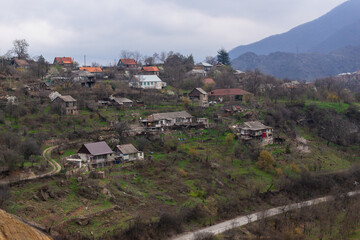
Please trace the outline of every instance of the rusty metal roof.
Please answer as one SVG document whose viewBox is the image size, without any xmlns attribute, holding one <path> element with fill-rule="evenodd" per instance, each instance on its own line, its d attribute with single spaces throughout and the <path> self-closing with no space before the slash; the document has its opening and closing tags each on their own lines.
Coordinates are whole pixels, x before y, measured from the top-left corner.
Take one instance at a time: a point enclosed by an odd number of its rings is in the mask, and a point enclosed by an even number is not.
<svg viewBox="0 0 360 240">
<path fill-rule="evenodd" d="M 123 145 L 117 145 L 116 148 L 123 154 L 130 154 L 140 152 L 131 144 L 125 144 Z"/>
<path fill-rule="evenodd" d="M 82 149 L 85 148 L 90 154 L 94 156 L 101 155 L 110 154 L 114 152 L 110 148 L 105 141 L 100 141 L 102 142 L 99 142 L 83 144 L 83 146 L 79 151 L 80 153 L 83 152 Z"/>
</svg>

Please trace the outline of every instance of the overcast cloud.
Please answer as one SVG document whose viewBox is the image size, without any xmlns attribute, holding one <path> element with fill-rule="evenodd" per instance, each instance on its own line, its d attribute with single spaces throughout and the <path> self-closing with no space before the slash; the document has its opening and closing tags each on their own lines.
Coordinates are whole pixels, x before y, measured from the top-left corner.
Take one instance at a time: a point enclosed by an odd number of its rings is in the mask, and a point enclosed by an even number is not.
<svg viewBox="0 0 360 240">
<path fill-rule="evenodd" d="M 13 0 L 2 2 L 0 10 L 0 55 L 5 54 L 12 46 L 13 39 L 26 39 L 30 45 L 30 52 L 32 56 L 44 55 L 47 60 L 52 61 L 55 56 L 73 56 L 82 66 L 84 53 L 87 57 L 87 63 L 96 62 L 106 65 L 119 58 L 121 50 L 137 50 L 145 55 L 151 55 L 155 52 L 172 50 L 187 55 L 192 53 L 197 61 L 203 60 L 206 56 L 215 55 L 217 50 L 223 47 L 229 50 L 239 45 L 248 44 L 274 34 L 285 32 L 298 25 L 312 20 L 320 16 L 347 0 L 225 0 L 221 1 L 209 0 L 126 0 L 64 0 L 60 1 L 46 0 Z"/>
</svg>

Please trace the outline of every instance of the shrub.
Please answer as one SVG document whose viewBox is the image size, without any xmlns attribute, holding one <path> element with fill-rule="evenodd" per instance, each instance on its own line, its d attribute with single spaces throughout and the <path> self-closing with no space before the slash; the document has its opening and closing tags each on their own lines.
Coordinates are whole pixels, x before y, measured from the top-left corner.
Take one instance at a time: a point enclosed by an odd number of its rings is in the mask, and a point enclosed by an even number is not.
<svg viewBox="0 0 360 240">
<path fill-rule="evenodd" d="M 199 158 L 199 154 L 198 150 L 194 148 L 190 148 L 189 150 L 189 154 L 192 159 L 197 160 Z"/>
<path fill-rule="evenodd" d="M 279 177 L 283 177 L 284 175 L 284 173 L 282 169 L 280 168 L 276 168 L 275 171 L 276 171 L 276 175 Z"/>
<path fill-rule="evenodd" d="M 214 234 L 207 232 L 199 232 L 201 233 L 196 233 L 194 237 L 194 240 L 215 240 L 215 238 Z"/>
<path fill-rule="evenodd" d="M 189 174 L 183 169 L 179 169 L 179 173 L 181 177 L 185 177 Z"/>
<path fill-rule="evenodd" d="M 227 145 L 231 145 L 233 143 L 235 136 L 235 135 L 231 133 L 227 133 L 225 139 L 225 141 Z"/>
<path fill-rule="evenodd" d="M 258 156 L 257 166 L 261 169 L 265 170 L 266 171 L 270 171 L 274 169 L 275 161 L 272 156 L 271 153 L 265 150 L 263 150 L 262 152 L 261 150 L 259 157 Z"/>
</svg>

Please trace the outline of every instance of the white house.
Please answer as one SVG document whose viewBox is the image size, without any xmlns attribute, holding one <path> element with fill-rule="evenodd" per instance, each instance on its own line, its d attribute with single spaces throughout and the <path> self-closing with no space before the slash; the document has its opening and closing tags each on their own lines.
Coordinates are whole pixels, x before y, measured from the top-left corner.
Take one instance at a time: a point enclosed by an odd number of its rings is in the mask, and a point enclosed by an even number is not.
<svg viewBox="0 0 360 240">
<path fill-rule="evenodd" d="M 161 80 L 157 75 L 134 75 L 131 79 L 129 83 L 130 88 L 131 87 L 147 89 L 161 89 L 165 87 L 166 87 L 166 83 Z"/>
</svg>

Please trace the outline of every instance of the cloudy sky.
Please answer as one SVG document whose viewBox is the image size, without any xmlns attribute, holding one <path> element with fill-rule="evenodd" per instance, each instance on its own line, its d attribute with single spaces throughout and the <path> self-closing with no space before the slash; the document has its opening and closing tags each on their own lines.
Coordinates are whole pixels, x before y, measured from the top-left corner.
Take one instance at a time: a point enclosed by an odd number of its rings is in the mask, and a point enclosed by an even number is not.
<svg viewBox="0 0 360 240">
<path fill-rule="evenodd" d="M 220 1 L 210 0 L 100 0 L 63 0 L 59 1 L 49 0 L 10 0 L 1 2 L 0 15 L 0 55 L 5 54 L 12 46 L 13 39 L 26 39 L 30 46 L 29 51 L 31 56 L 44 55 L 47 60 L 52 61 L 55 56 L 71 56 L 82 65 L 85 53 L 88 63 L 96 62 L 107 65 L 119 58 L 122 50 L 138 51 L 145 55 L 151 55 L 155 52 L 168 51 L 180 52 L 185 55 L 193 54 L 196 61 L 202 61 L 206 56 L 215 55 L 218 49 L 223 48 L 230 50 L 239 45 L 248 44 L 274 34 L 285 32 L 298 25 L 312 20 L 320 16 L 347 0 L 224 0 Z"/>
</svg>

